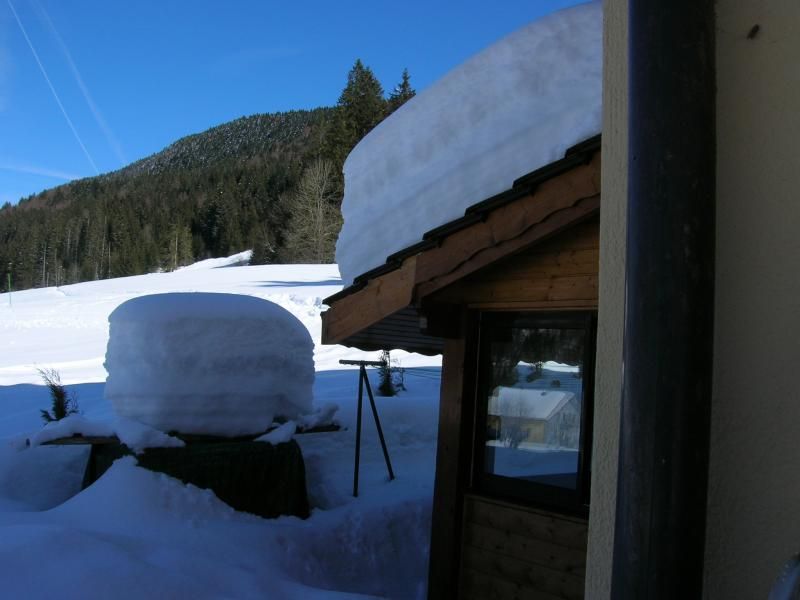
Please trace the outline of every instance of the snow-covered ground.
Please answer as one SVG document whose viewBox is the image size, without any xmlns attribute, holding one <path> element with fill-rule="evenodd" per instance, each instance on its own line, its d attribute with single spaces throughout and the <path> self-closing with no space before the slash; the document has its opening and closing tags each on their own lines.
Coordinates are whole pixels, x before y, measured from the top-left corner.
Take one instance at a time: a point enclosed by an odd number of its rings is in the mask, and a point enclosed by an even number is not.
<svg viewBox="0 0 800 600">
<path fill-rule="evenodd" d="M 439 359 L 397 352 L 392 354 L 406 369 L 407 391 L 394 398 L 377 399 L 397 480 L 389 483 L 372 420 L 365 418 L 359 498 L 351 497 L 357 371 L 338 365 L 339 358 L 373 359 L 377 356 L 338 346 L 319 346 L 321 300 L 342 288 L 335 265 L 226 267 L 226 261 L 215 260 L 177 271 L 0 295 L 0 596 L 11 598 L 347 598 L 359 595 L 404 598 L 424 597 L 438 410 Z M 41 430 L 40 410 L 50 406 L 36 368 L 55 368 L 77 397 L 84 418 L 110 424 L 116 415 L 102 394 L 106 375 L 103 365 L 108 335 L 108 315 L 122 302 L 141 295 L 177 291 L 225 292 L 253 295 L 273 301 L 291 312 L 307 327 L 315 343 L 314 406 L 335 402 L 341 407 L 337 418 L 349 429 L 339 432 L 300 435 L 296 438 L 303 448 L 313 515 L 307 520 L 288 518 L 267 520 L 234 511 L 209 492 L 137 467 L 133 458 L 121 459 L 96 483 L 81 493 L 80 484 L 87 455 L 86 448 L 44 446 L 20 449 L 19 438 Z"/>
</svg>

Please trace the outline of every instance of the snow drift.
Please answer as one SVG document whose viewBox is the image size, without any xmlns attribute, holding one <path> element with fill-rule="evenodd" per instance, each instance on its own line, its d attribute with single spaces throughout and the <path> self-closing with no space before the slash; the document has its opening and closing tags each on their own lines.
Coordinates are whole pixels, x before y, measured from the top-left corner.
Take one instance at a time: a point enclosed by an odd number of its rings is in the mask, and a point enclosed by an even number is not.
<svg viewBox="0 0 800 600">
<path fill-rule="evenodd" d="M 251 599 L 274 598 L 297 600 L 376 597 L 424 598 L 438 417 L 439 359 L 397 352 L 406 370 L 407 389 L 400 398 L 376 398 L 397 479 L 389 483 L 380 443 L 371 418 L 364 420 L 359 498 L 352 498 L 353 456 L 358 370 L 339 366 L 339 359 L 378 359 L 378 354 L 319 344 L 321 299 L 340 290 L 336 265 L 263 265 L 232 268 L 200 268 L 14 292 L 13 305 L 0 293 L 0 337 L 11 352 L 0 352 L 0 486 L 0 574 L 3 598 L 62 598 L 136 600 L 143 598 Z M 169 292 L 228 292 L 232 290 L 279 304 L 302 321 L 316 344 L 315 410 L 296 421 L 305 429 L 329 422 L 335 416 L 346 430 L 295 436 L 304 456 L 309 497 L 315 509 L 308 521 L 290 517 L 269 520 L 235 512 L 208 491 L 135 466 L 132 457 L 119 461 L 90 487 L 80 491 L 89 449 L 85 446 L 26 446 L 35 433 L 62 436 L 42 426 L 40 412 L 52 402 L 33 364 L 57 367 L 70 392 L 77 394 L 84 419 L 97 425 L 96 434 L 114 433 L 133 443 L 103 393 L 106 372 L 102 364 L 108 341 L 108 315 L 123 302 L 142 295 Z M 89 426 L 67 422 L 60 427 L 82 431 Z M 369 370 L 372 385 L 377 388 L 377 373 Z"/>
<path fill-rule="evenodd" d="M 351 283 L 354 277 L 383 263 L 389 255 L 420 240 L 426 231 L 463 215 L 464 208 L 509 188 L 516 178 L 562 157 L 567 148 L 600 132 L 601 120 L 602 51 L 602 3 L 594 2 L 551 14 L 504 38 L 445 75 L 442 79 L 409 101 L 365 137 L 353 150 L 344 164 L 345 192 L 342 208 L 344 226 L 338 240 L 336 255 L 344 285 Z"/>
<path fill-rule="evenodd" d="M 249 296 L 227 294 L 177 293 L 144 296 L 127 301 L 109 315 L 110 332 L 105 362 L 108 375 L 104 394 L 120 416 L 137 420 L 163 431 L 233 436 L 263 432 L 270 426 L 276 415 L 294 419 L 311 411 L 314 378 L 313 343 L 308 331 L 296 317 L 277 304 Z"/>
</svg>

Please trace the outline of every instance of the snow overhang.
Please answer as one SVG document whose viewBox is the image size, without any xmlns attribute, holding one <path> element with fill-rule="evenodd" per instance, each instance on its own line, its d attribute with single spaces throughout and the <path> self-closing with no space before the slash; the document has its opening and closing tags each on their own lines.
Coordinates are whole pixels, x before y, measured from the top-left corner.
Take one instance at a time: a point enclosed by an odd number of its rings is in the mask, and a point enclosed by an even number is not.
<svg viewBox="0 0 800 600">
<path fill-rule="evenodd" d="M 322 314 L 322 343 L 327 344 L 342 344 L 365 350 L 392 349 L 396 348 L 426 354 L 440 354 L 443 348 L 443 337 L 425 332 L 440 331 L 429 312 L 438 291 L 497 261 L 520 252 L 598 214 L 600 203 L 600 138 L 599 134 L 567 150 L 565 157 L 517 179 L 509 189 L 467 208 L 463 217 L 427 232 L 421 241 L 389 256 L 385 264 L 356 277 L 352 285 L 323 301 L 331 308 Z"/>
<path fill-rule="evenodd" d="M 370 132 L 352 150 L 344 164 L 344 195 L 341 207 L 344 224 L 337 240 L 336 259 L 344 285 L 351 285 L 358 274 L 380 266 L 385 257 L 417 242 L 426 231 L 458 219 L 468 205 L 501 193 L 524 174 L 559 160 L 568 148 L 600 132 L 602 119 L 602 4 L 596 1 L 567 8 L 539 18 L 474 55 L 412 98 Z"/>
</svg>

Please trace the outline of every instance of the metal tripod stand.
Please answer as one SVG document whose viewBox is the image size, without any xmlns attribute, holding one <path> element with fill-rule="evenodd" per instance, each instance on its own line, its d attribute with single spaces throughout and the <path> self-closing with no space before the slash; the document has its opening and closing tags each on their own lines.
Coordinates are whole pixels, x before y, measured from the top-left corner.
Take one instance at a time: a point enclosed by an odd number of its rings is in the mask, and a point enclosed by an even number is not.
<svg viewBox="0 0 800 600">
<path fill-rule="evenodd" d="M 395 478 L 375 402 L 373 394 L 366 370 L 366 366 L 374 366 L 379 367 L 384 365 L 384 362 L 369 361 L 339 360 L 339 363 L 343 365 L 355 365 L 359 366 L 359 381 L 356 434 L 355 459 L 353 489 L 353 496 L 358 497 L 358 482 L 359 474 L 362 421 L 363 394 L 364 386 L 366 388 L 381 445 L 389 476 L 389 481 Z"/>
</svg>

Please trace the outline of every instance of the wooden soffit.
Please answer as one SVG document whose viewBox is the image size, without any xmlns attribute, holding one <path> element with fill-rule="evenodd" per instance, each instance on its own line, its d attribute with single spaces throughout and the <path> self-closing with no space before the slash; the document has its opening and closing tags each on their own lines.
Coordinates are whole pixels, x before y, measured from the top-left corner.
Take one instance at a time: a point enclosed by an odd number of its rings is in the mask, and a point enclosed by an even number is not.
<svg viewBox="0 0 800 600">
<path fill-rule="evenodd" d="M 418 253 L 402 258 L 394 268 L 390 265 L 377 269 L 374 276 L 326 300 L 330 307 L 322 316 L 322 342 L 326 344 L 343 343 L 359 347 L 354 337 L 399 311 L 419 307 L 426 297 L 493 263 L 522 251 L 598 214 L 600 205 L 600 153 L 598 148 L 575 166 L 544 181 L 537 182 L 527 193 L 515 195 L 513 200 L 494 203 L 487 201 L 468 210 L 464 218 L 437 229 L 425 236 L 425 241 Z M 487 207 L 482 211 L 475 211 L 482 205 Z"/>
</svg>

